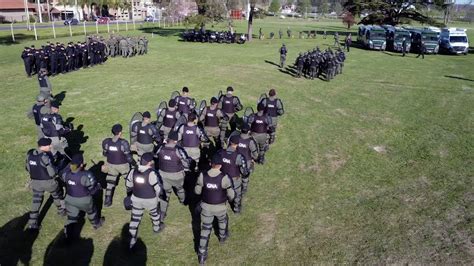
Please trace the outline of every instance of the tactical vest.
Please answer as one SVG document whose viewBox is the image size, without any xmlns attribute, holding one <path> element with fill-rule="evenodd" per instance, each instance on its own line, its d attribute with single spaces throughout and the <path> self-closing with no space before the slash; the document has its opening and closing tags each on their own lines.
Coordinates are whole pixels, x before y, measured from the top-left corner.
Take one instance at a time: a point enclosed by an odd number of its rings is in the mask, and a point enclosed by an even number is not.
<svg viewBox="0 0 474 266">
<path fill-rule="evenodd" d="M 152 137 L 148 132 L 148 130 L 151 125 L 149 124 L 142 126 L 142 123 L 139 123 L 137 127 L 137 141 L 141 144 L 150 144 L 153 142 L 153 138 Z"/>
<path fill-rule="evenodd" d="M 29 170 L 31 179 L 36 180 L 49 180 L 53 178 L 49 176 L 47 169 L 43 166 L 41 164 L 41 159 L 45 153 L 41 152 L 34 151 L 28 154 L 28 163 L 30 171 Z"/>
<path fill-rule="evenodd" d="M 178 107 L 178 111 L 184 114 L 185 114 L 189 113 L 188 98 L 189 97 L 179 96 L 177 99 Z"/>
<path fill-rule="evenodd" d="M 235 107 L 233 102 L 234 98 L 233 96 L 227 97 L 229 96 L 224 96 L 223 98 L 222 109 L 225 113 L 232 114 L 235 112 Z"/>
<path fill-rule="evenodd" d="M 48 87 L 46 80 L 43 75 L 39 75 L 41 76 L 38 76 L 38 80 L 40 85 L 40 87 Z"/>
<path fill-rule="evenodd" d="M 160 151 L 159 156 L 158 154 L 159 164 L 159 170 L 166 172 L 173 173 L 179 172 L 184 170 L 181 160 L 178 156 L 177 153 L 177 147 L 171 147 L 163 146 Z"/>
<path fill-rule="evenodd" d="M 67 172 L 65 179 L 67 194 L 72 197 L 85 197 L 90 195 L 88 188 L 81 184 L 81 178 L 87 174 L 86 171 L 79 171 L 75 173 L 71 172 Z"/>
<path fill-rule="evenodd" d="M 277 117 L 277 99 L 273 100 L 267 99 L 265 109 L 265 113 L 271 117 Z"/>
<path fill-rule="evenodd" d="M 133 177 L 133 195 L 139 198 L 146 199 L 156 198 L 156 193 L 154 188 L 150 183 L 149 178 L 150 174 L 153 170 L 151 167 L 144 172 L 139 172 L 138 170 L 134 170 Z"/>
<path fill-rule="evenodd" d="M 207 172 L 203 172 L 203 181 L 202 194 L 201 192 L 202 197 L 202 201 L 208 204 L 221 204 L 226 202 L 227 196 L 226 191 L 222 187 L 222 180 L 225 174 L 221 173 L 215 177 L 210 177 Z"/>
<path fill-rule="evenodd" d="M 266 120 L 267 116 L 265 114 L 260 116 L 261 115 L 256 114 L 254 118 L 254 120 L 251 126 L 251 131 L 255 133 L 267 133 L 268 125 Z"/>
<path fill-rule="evenodd" d="M 176 117 L 177 110 L 172 111 L 168 109 L 166 109 L 163 120 L 163 124 L 164 126 L 169 128 L 173 128 L 177 120 Z"/>
<path fill-rule="evenodd" d="M 57 137 L 59 136 L 59 132 L 56 129 L 55 125 L 53 121 L 53 114 L 46 114 L 42 117 L 41 122 L 43 134 L 47 137 Z"/>
<path fill-rule="evenodd" d="M 34 117 L 35 123 L 37 126 L 41 125 L 41 115 L 40 111 L 43 106 L 44 106 L 43 104 L 39 105 L 35 104 L 32 108 L 32 112 Z"/>
<path fill-rule="evenodd" d="M 252 159 L 251 154 L 250 147 L 249 147 L 251 140 L 250 138 L 245 139 L 241 137 L 239 137 L 239 142 L 236 150 L 237 152 L 242 154 L 244 157 L 246 161 L 250 161 Z"/>
<path fill-rule="evenodd" d="M 183 135 L 182 137 L 183 147 L 199 147 L 200 143 L 199 137 L 197 134 L 197 127 L 196 125 L 192 126 L 184 125 L 183 128 Z"/>
<path fill-rule="evenodd" d="M 119 165 L 120 164 L 124 164 L 128 162 L 124 152 L 123 153 L 122 146 L 122 140 L 118 139 L 116 143 L 110 138 L 108 138 L 105 143 L 105 148 L 107 151 L 106 155 L 107 157 L 107 162 L 111 164 Z"/>
<path fill-rule="evenodd" d="M 207 107 L 205 119 L 204 124 L 208 127 L 218 127 L 219 125 L 219 121 L 217 115 L 217 113 L 218 109 L 211 110 L 209 107 Z"/>
<path fill-rule="evenodd" d="M 236 152 L 230 152 L 230 153 L 224 150 L 221 150 L 221 155 L 223 160 L 222 167 L 221 169 L 222 173 L 226 174 L 230 177 L 234 178 L 240 176 L 240 171 L 239 167 L 236 163 L 238 153 Z"/>
</svg>

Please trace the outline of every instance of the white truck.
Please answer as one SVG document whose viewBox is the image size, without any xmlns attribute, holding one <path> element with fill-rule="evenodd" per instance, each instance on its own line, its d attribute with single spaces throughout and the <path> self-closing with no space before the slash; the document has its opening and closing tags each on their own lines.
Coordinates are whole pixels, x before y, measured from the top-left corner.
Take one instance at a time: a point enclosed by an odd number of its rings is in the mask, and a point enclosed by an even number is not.
<svg viewBox="0 0 474 266">
<path fill-rule="evenodd" d="M 466 29 L 456 28 L 445 28 L 441 30 L 440 37 L 440 49 L 442 52 L 454 54 L 462 54 L 466 55 L 469 51 L 469 45 L 468 38 L 466 33 Z"/>
</svg>

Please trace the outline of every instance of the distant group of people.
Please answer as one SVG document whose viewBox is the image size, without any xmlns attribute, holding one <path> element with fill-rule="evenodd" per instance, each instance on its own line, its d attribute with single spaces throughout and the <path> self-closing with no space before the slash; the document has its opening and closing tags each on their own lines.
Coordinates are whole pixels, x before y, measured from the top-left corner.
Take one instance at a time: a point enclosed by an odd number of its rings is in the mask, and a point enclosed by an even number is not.
<svg viewBox="0 0 474 266">
<path fill-rule="evenodd" d="M 225 94 L 220 93 L 211 98 L 209 105 L 204 99 L 198 106 L 186 86 L 180 93 L 175 92 L 169 101 L 161 103 L 156 111 L 157 119 L 153 122 L 151 112 L 136 113 L 131 120 L 130 142 L 123 138 L 123 127 L 119 124 L 112 125 L 111 136 L 104 139 L 102 148 L 106 163 L 100 168 L 105 177 L 105 184 L 91 171 L 87 170 L 83 153 L 69 151 L 68 138 L 74 127 L 65 121 L 59 113 L 60 105 L 49 90 L 49 95 L 41 91 L 29 115 L 35 122 L 38 138 L 38 146 L 27 153 L 26 168 L 30 175 L 33 194 L 32 205 L 28 225 L 29 230 L 39 230 L 39 214 L 45 193 L 50 193 L 60 216 L 67 215 L 64 231 L 67 241 L 74 241 L 78 236 L 77 224 L 81 218 L 80 212 L 85 212 L 95 230 L 100 228 L 105 220 L 98 212 L 99 206 L 93 200 L 94 195 L 105 188 L 104 207 L 112 206 L 114 192 L 120 178 L 124 177 L 127 196 L 124 200 L 124 208 L 131 211 L 129 248 L 133 249 L 138 239 L 138 228 L 145 211 L 151 215 L 153 232 L 160 233 L 164 228 L 170 197 L 174 190 L 181 204 L 193 206 L 193 222 L 200 226 L 197 251 L 199 263 L 204 264 L 207 258 L 208 245 L 213 222 L 216 217 L 219 226 L 218 237 L 222 244 L 229 238 L 228 224 L 227 201 L 236 214 L 242 213 L 242 196 L 248 191 L 250 176 L 256 163 L 264 164 L 265 154 L 275 140 L 278 117 L 284 114 L 283 103 L 277 96 L 275 88 L 261 95 L 255 112 L 248 106 L 241 118 L 237 114 L 243 107 L 233 88 L 228 86 Z M 191 191 L 185 191 L 184 181 L 187 177 L 196 182 Z"/>
<path fill-rule="evenodd" d="M 335 52 L 329 48 L 322 52 L 317 46 L 315 49 L 299 54 L 294 64 L 294 68 L 296 69 L 296 77 L 300 78 L 302 75 L 306 78 L 314 79 L 324 74 L 326 82 L 332 79 L 338 74 L 342 74 L 342 72 L 346 58 L 344 51 L 340 48 Z M 286 57 L 288 50 L 285 44 L 279 49 L 280 59 L 280 68 L 284 68 L 286 61 Z"/>
<path fill-rule="evenodd" d="M 50 75 L 64 74 L 70 72 L 104 63 L 108 57 L 112 57 L 119 55 L 126 57 L 145 54 L 147 53 L 148 43 L 146 37 L 124 37 L 111 35 L 110 39 L 106 40 L 101 36 L 88 36 L 84 42 L 79 41 L 76 43 L 70 42 L 66 45 L 58 42 L 56 43 L 48 42 L 40 48 L 35 48 L 35 46 L 25 47 L 21 54 L 24 64 L 26 75 L 29 77 L 36 74 L 46 73 Z"/>
</svg>

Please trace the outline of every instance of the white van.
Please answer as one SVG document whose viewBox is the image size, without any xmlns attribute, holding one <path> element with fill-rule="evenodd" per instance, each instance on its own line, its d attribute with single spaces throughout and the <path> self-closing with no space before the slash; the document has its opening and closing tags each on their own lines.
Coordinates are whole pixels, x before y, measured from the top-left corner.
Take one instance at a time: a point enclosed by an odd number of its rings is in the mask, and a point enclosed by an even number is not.
<svg viewBox="0 0 474 266">
<path fill-rule="evenodd" d="M 466 29 L 454 28 L 445 28 L 441 30 L 440 37 L 440 50 L 447 53 L 458 54 L 462 54 L 466 55 L 469 49 L 469 45 L 468 38 L 466 33 Z"/>
</svg>

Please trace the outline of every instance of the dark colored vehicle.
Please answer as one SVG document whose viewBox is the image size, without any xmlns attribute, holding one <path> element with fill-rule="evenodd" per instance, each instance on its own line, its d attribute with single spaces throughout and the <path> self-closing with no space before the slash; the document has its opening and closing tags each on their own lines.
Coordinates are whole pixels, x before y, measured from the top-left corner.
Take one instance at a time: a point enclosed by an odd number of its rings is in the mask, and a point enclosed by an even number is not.
<svg viewBox="0 0 474 266">
<path fill-rule="evenodd" d="M 160 20 L 152 16 L 147 16 L 144 20 L 144 22 L 155 22 Z"/>
<path fill-rule="evenodd" d="M 240 34 L 238 38 L 236 33 L 233 34 L 229 31 L 221 31 L 223 32 L 214 31 L 188 30 L 182 33 L 182 38 L 184 41 L 193 42 L 198 42 L 221 43 L 237 43 L 241 44 L 245 43 L 246 39 L 244 34 L 244 39 Z"/>
<path fill-rule="evenodd" d="M 406 44 L 406 48 L 405 52 L 409 52 L 411 47 L 411 35 L 409 31 L 405 29 L 397 27 L 394 27 L 390 25 L 384 25 L 386 26 L 382 26 L 386 29 L 386 38 L 387 42 L 386 49 L 390 51 L 399 52 L 403 52 L 403 39 L 405 39 Z"/>
<path fill-rule="evenodd" d="M 439 35 L 437 32 L 427 29 L 405 28 L 410 31 L 411 35 L 411 51 L 415 53 L 419 53 L 422 41 L 423 42 L 425 43 L 426 53 L 431 54 L 437 54 L 439 50 Z"/>
<path fill-rule="evenodd" d="M 69 18 L 64 21 L 64 25 L 77 25 L 79 24 L 79 20 L 78 20 L 74 18 Z"/>
</svg>

